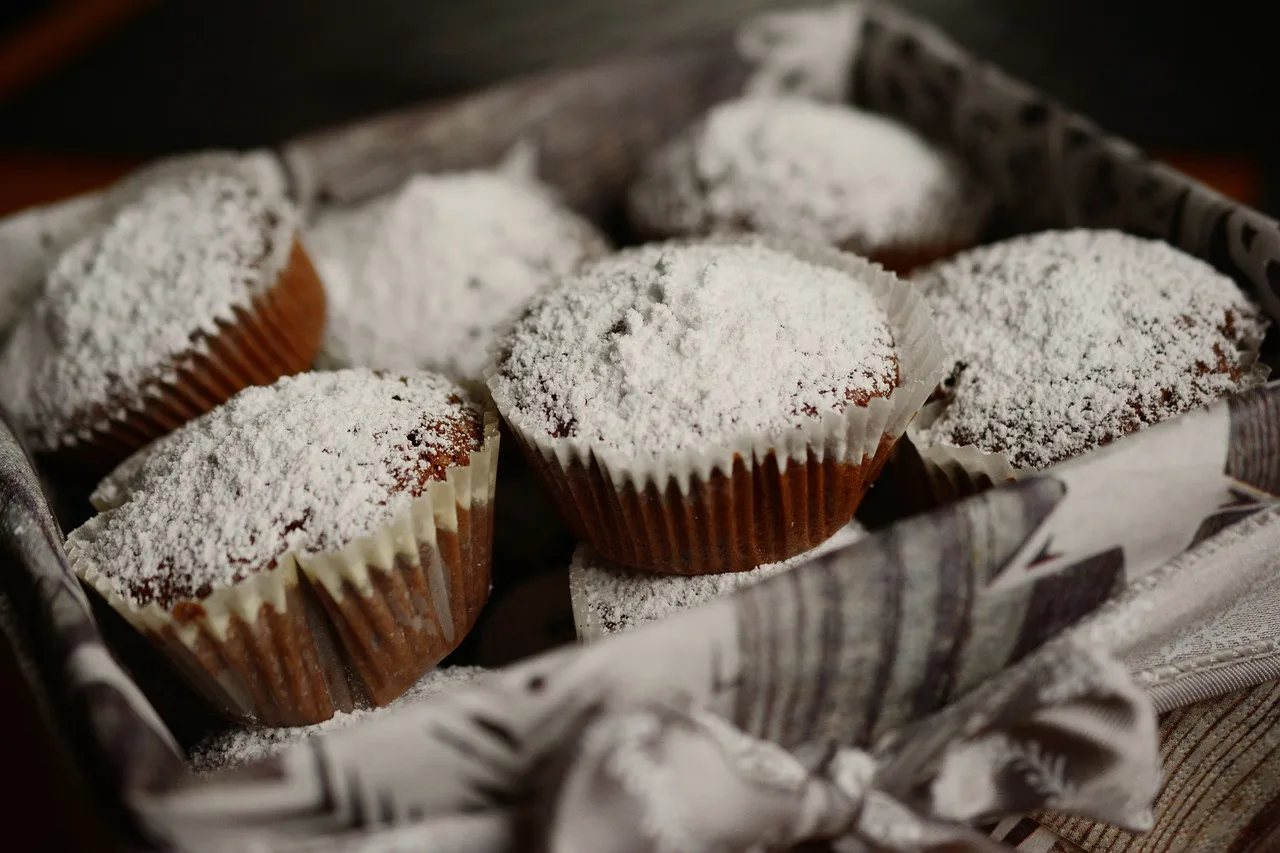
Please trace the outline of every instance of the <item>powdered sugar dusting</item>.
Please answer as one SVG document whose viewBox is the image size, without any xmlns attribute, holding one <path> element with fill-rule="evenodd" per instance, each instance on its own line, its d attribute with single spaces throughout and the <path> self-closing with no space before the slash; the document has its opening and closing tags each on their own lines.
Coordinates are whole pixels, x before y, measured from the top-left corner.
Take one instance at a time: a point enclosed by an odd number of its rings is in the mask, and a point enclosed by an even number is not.
<svg viewBox="0 0 1280 853">
<path fill-rule="evenodd" d="M 596 639 L 598 635 L 618 633 L 664 618 L 679 610 L 697 606 L 753 585 L 837 549 L 853 543 L 865 536 L 865 531 L 855 520 L 839 531 L 830 539 L 810 551 L 779 563 L 761 566 L 745 572 L 691 576 L 667 575 L 638 571 L 612 563 L 596 554 L 587 545 L 580 545 L 574 555 L 570 570 L 570 587 L 580 636 L 587 640 Z"/>
<path fill-rule="evenodd" d="M 771 436 L 798 427 L 808 419 L 889 393 L 897 380 L 897 363 L 886 313 L 870 289 L 844 273 L 759 245 L 655 244 L 609 257 L 541 294 L 503 340 L 490 386 L 504 416 L 530 433 L 582 437 L 629 456 L 726 446 L 743 436 Z"/>
<path fill-rule="evenodd" d="M 749 231 L 825 243 L 864 253 L 885 249 L 970 239 L 980 231 L 993 202 L 989 194 L 977 187 L 960 159 L 939 149 L 908 128 L 874 114 L 800 98 L 758 96 L 724 103 L 647 163 L 629 198 L 634 218 L 643 228 L 663 234 L 682 235 Z"/>
<path fill-rule="evenodd" d="M 267 192 L 283 195 L 286 189 L 283 171 L 274 156 L 267 152 L 200 151 L 161 159 L 136 170 L 105 191 L 90 193 L 0 218 L 0 256 L 5 260 L 0 266 L 0 345 L 5 340 L 11 327 L 26 311 L 42 290 L 50 267 L 72 244 L 100 225 L 122 206 L 136 202 L 140 192 L 152 184 L 173 179 L 185 173 L 216 171 L 239 174 Z"/>
<path fill-rule="evenodd" d="M 1019 468 L 1040 468 L 1101 445 L 1133 430 L 1207 404 L 1259 381 L 1249 366 L 1267 324 L 1260 311 L 1231 280 L 1199 260 L 1164 243 L 1110 231 L 1045 232 L 966 252 L 915 276 L 932 307 L 941 336 L 960 363 L 951 394 L 938 419 L 918 436 L 923 443 L 974 444 L 984 451 L 1003 453 Z"/>
<path fill-rule="evenodd" d="M 241 177 L 223 171 L 181 173 L 173 179 L 149 184 L 104 223 L 73 244 L 51 267 L 44 291 L 18 325 L 0 361 L 0 373 L 6 374 L 6 400 L 25 423 L 39 449 L 53 449 L 70 434 L 85 432 L 102 407 L 111 415 L 127 402 L 136 400 L 144 384 L 169 377 L 178 358 L 198 344 L 200 335 L 216 335 L 219 322 L 234 322 L 234 312 L 272 285 L 288 254 L 294 223 L 293 209 L 280 195 L 262 192 Z"/>
<path fill-rule="evenodd" d="M 607 245 L 590 224 L 555 201 L 544 187 L 496 171 L 416 176 L 394 194 L 355 209 L 327 212 L 305 236 L 329 295 L 330 314 L 322 354 L 325 364 L 396 369 L 432 368 L 468 378 L 478 378 L 486 361 L 494 327 L 510 318 L 551 277 L 571 272 L 585 258 L 604 254 Z"/>
<path fill-rule="evenodd" d="M 180 428 L 131 464 L 128 479 L 116 489 L 123 502 L 69 535 L 67 550 L 83 566 L 103 572 L 115 592 L 138 607 L 152 600 L 164 607 L 237 583 L 287 553 L 325 553 L 372 532 L 405 510 L 430 479 L 441 480 L 448 466 L 464 464 L 482 442 L 483 410 L 452 383 L 434 374 L 380 375 L 364 369 L 288 377 L 267 388 L 248 388 L 212 412 Z"/>
<path fill-rule="evenodd" d="M 202 775 L 228 769 L 266 758 L 321 735 L 346 728 L 354 724 L 379 717 L 396 709 L 422 702 L 451 689 L 472 683 L 489 671 L 478 667 L 444 667 L 430 671 L 404 694 L 383 708 L 360 709 L 347 713 L 338 713 L 328 720 L 314 725 L 276 728 L 238 728 L 217 735 L 197 745 L 190 751 L 189 764 L 192 771 Z"/>
</svg>

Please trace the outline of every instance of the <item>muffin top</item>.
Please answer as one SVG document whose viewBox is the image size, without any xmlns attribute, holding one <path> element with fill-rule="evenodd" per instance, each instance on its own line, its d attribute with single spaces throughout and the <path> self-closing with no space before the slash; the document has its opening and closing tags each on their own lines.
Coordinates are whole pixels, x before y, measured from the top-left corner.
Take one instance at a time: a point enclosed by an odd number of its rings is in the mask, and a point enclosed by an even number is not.
<svg viewBox="0 0 1280 853">
<path fill-rule="evenodd" d="M 415 176 L 394 194 L 354 209 L 334 211 L 322 216 L 304 238 L 326 286 L 330 309 L 322 356 L 324 364 L 404 370 L 431 368 L 465 378 L 478 378 L 483 370 L 494 326 L 508 320 L 551 277 L 572 271 L 584 258 L 604 254 L 606 243 L 590 224 L 558 203 L 544 187 L 497 171 Z"/>
<path fill-rule="evenodd" d="M 937 328 L 957 363 L 939 404 L 937 419 L 917 436 L 925 444 L 975 445 L 983 451 L 1005 454 L 1017 468 L 1042 468 L 1257 383 L 1253 361 L 1267 324 L 1258 307 L 1228 278 L 1201 261 L 1166 244 L 1113 231 L 1072 230 L 1036 234 L 965 252 L 913 276 L 932 308 Z"/>
<path fill-rule="evenodd" d="M 579 635 L 587 639 L 597 639 L 599 635 L 618 633 L 667 617 L 679 610 L 694 607 L 741 590 L 863 538 L 866 531 L 854 520 L 816 548 L 781 562 L 757 567 L 748 571 L 689 576 L 661 574 L 636 570 L 613 563 L 598 555 L 588 545 L 579 545 L 570 564 L 570 588 Z"/>
<path fill-rule="evenodd" d="M 185 154 L 161 159 L 135 170 L 104 191 L 85 194 L 49 205 L 35 207 L 10 216 L 0 217 L 0 256 L 5 260 L 0 266 L 0 345 L 5 340 L 11 327 L 24 313 L 42 289 L 50 266 L 70 246 L 108 218 L 122 206 L 135 202 L 138 194 L 150 185 L 190 172 L 221 171 L 241 175 L 256 186 L 283 195 L 285 186 L 283 170 L 274 156 L 264 151 L 238 152 L 212 150 Z"/>
<path fill-rule="evenodd" d="M 64 251 L 51 267 L 42 292 L 16 326 L 0 359 L 0 397 L 25 425 L 37 450 L 50 450 L 88 435 L 93 426 L 137 403 L 150 383 L 171 381 L 185 354 L 202 349 L 205 340 L 273 285 L 289 256 L 296 217 L 291 204 L 276 191 L 264 190 L 228 170 L 189 171 L 139 187 L 134 197 Z"/>
<path fill-rule="evenodd" d="M 963 163 L 901 124 L 845 106 L 824 104 L 798 98 L 756 96 L 723 103 L 648 161 L 629 196 L 632 217 L 641 229 L 664 236 L 747 232 L 764 233 L 833 245 L 861 253 L 970 239 L 984 226 L 992 201 L 975 183 Z"/>
<path fill-rule="evenodd" d="M 500 341 L 490 387 L 503 416 L 528 435 L 583 439 L 627 457 L 724 448 L 744 437 L 774 436 L 823 416 L 888 395 L 900 380 L 894 338 L 884 309 L 868 285 L 839 270 L 804 261 L 788 253 L 756 244 L 651 244 L 604 259 L 542 292 Z"/>
<path fill-rule="evenodd" d="M 221 406 L 156 442 L 123 466 L 109 492 L 115 505 L 69 535 L 67 550 L 77 567 L 101 572 L 117 594 L 136 606 L 154 603 L 166 608 L 181 600 L 199 599 L 273 566 L 284 553 L 311 554 L 336 550 L 388 523 L 452 467 L 465 465 L 484 440 L 483 408 L 447 379 L 430 373 L 396 375 L 357 369 L 287 377 L 270 386 L 246 389 Z"/>
</svg>

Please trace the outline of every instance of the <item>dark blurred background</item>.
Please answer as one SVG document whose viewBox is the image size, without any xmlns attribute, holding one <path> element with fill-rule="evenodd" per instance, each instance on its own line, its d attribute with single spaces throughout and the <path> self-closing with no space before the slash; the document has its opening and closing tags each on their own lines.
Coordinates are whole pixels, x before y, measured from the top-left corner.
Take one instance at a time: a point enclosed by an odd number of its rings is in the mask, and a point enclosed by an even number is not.
<svg viewBox="0 0 1280 853">
<path fill-rule="evenodd" d="M 477 86 L 511 75 L 563 64 L 578 64 L 714 32 L 762 9 L 806 4 L 792 0 L 273 0 L 0 0 L 0 195 L 0 208 L 105 179 L 126 164 L 161 153 L 208 146 L 269 144 L 310 129 Z M 1189 0 L 1082 0 L 1048 3 L 1031 0 L 900 0 L 900 5 L 936 22 L 965 46 L 1241 199 L 1280 211 L 1273 173 L 1276 124 L 1268 56 L 1271 42 L 1253 7 L 1242 3 Z"/>
</svg>

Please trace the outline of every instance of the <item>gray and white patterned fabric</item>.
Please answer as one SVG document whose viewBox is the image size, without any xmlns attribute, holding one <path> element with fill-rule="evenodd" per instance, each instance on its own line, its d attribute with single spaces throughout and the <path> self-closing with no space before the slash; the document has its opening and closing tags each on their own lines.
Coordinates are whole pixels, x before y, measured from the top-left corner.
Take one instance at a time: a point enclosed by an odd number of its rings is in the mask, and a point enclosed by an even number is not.
<svg viewBox="0 0 1280 853">
<path fill-rule="evenodd" d="M 985 850 L 994 844 L 975 828 L 1023 811 L 1058 810 L 1143 831 L 1156 790 L 1156 712 L 1275 676 L 1275 662 L 1246 605 L 1249 588 L 1275 572 L 1268 550 L 1280 487 L 1280 384 L 1142 432 L 1037 476 L 899 524 L 748 590 L 597 645 L 551 652 L 426 703 L 327 735 L 266 761 L 200 779 L 188 776 L 165 725 L 105 648 L 83 592 L 67 570 L 61 539 L 30 460 L 5 425 L 0 429 L 0 579 L 69 725 L 88 732 L 92 755 L 157 843 L 182 850 L 355 851 L 382 839 L 391 849 L 511 851 L 538 839 L 554 850 L 605 850 L 619 838 L 636 838 L 635 850 L 746 850 L 757 827 L 784 842 L 818 841 L 835 850 Z M 762 84 L 761 68 L 810 69 L 776 81 L 890 113 L 959 147 L 999 187 L 1021 226 L 1112 225 L 1161 237 L 1208 259 L 1255 289 L 1274 314 L 1280 241 L 1276 224 L 1178 175 L 955 48 L 941 36 L 886 7 L 845 7 L 810 14 L 802 27 L 774 18 L 764 39 L 720 40 L 673 53 L 511 84 L 454 103 L 295 141 L 281 152 L 290 183 L 305 207 L 352 202 L 389 188 L 413 170 L 483 165 L 523 140 L 536 146 L 542 175 L 583 211 L 608 211 L 644 153 L 717 101 Z M 1214 662 L 1213 677 L 1160 679 L 1171 648 L 1199 650 L 1186 631 L 1213 623 L 1216 644 L 1236 649 L 1245 632 L 1259 655 Z M 814 66 L 790 37 L 830 22 L 854 33 L 826 39 Z"/>
<path fill-rule="evenodd" d="M 0 627 L 27 667 L 36 666 L 42 679 L 32 692 L 48 699 L 44 711 L 55 715 L 59 730 L 78 753 L 85 772 L 96 776 L 92 790 L 124 792 L 160 789 L 186 773 L 181 753 L 156 711 L 106 648 L 84 592 L 66 562 L 60 529 L 51 512 L 30 458 L 11 430 L 8 415 L 0 407 L 0 594 L 5 612 Z M 129 836 L 120 840 L 139 850 L 165 844 L 136 819 L 121 827 Z"/>
</svg>

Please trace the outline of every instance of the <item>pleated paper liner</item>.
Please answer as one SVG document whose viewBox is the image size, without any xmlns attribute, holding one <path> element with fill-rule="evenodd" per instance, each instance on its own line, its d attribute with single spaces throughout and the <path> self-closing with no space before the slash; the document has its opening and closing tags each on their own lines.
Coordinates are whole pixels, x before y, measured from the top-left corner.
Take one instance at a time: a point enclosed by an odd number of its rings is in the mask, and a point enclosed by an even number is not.
<svg viewBox="0 0 1280 853">
<path fill-rule="evenodd" d="M 149 381 L 127 400 L 117 400 L 84 415 L 58 448 L 40 455 L 60 475 L 73 475 L 80 481 L 95 480 L 107 474 L 141 447 L 206 413 L 248 386 L 273 384 L 279 378 L 309 370 L 319 348 L 325 319 L 324 288 L 302 245 L 294 239 L 286 262 L 275 283 L 245 308 L 235 308 L 235 322 L 220 322 L 217 334 L 200 336 L 191 350 L 176 358 L 172 370 Z"/>
<path fill-rule="evenodd" d="M 449 469 L 445 480 L 428 484 L 427 493 L 375 536 L 354 541 L 337 553 L 300 557 L 301 568 L 313 586 L 373 704 L 383 705 L 398 697 L 458 645 L 474 625 L 490 591 L 493 506 L 500 444 L 497 413 L 489 408 L 485 415 L 485 439 L 481 449 L 471 454 L 468 466 Z"/>
<path fill-rule="evenodd" d="M 905 517 L 930 511 L 946 504 L 977 494 L 990 488 L 1012 482 L 1030 472 L 1016 469 L 1003 454 L 987 453 L 973 446 L 922 445 L 914 435 L 915 429 L 909 429 L 905 437 L 898 444 L 865 509 L 864 519 L 875 528 Z"/>
<path fill-rule="evenodd" d="M 742 571 L 783 560 L 818 546 L 848 522 L 909 422 L 943 376 L 944 357 L 928 310 L 912 287 L 868 260 L 832 249 L 761 237 L 721 237 L 689 242 L 767 246 L 849 274 L 871 288 L 888 313 L 899 363 L 900 383 L 886 398 L 872 398 L 867 406 L 849 406 L 843 414 L 830 413 L 779 435 L 745 435 L 725 447 L 631 459 L 585 440 L 530 433 L 509 417 L 507 422 L 526 455 L 547 484 L 558 507 L 575 534 L 612 562 L 652 571 L 686 575 Z M 511 411 L 500 391 L 493 396 L 500 412 Z"/>
<path fill-rule="evenodd" d="M 467 465 L 448 468 L 445 480 L 428 483 L 426 493 L 376 532 L 351 542 L 341 550 L 315 555 L 284 554 L 274 566 L 197 601 L 182 601 L 168 610 L 152 604 L 137 608 L 116 594 L 102 574 L 80 562 L 73 540 L 67 554 L 76 573 L 141 632 L 157 644 L 187 680 L 220 712 L 235 720 L 268 726 L 305 725 L 329 719 L 334 713 L 368 705 L 385 705 L 401 695 L 459 644 L 475 622 L 489 594 L 494 487 L 497 471 L 499 440 L 497 413 L 487 410 L 483 446 L 471 454 Z M 102 506 L 123 501 L 127 483 L 117 483 L 117 488 L 97 494 Z M 102 515 L 87 523 L 90 532 Z"/>
</svg>

